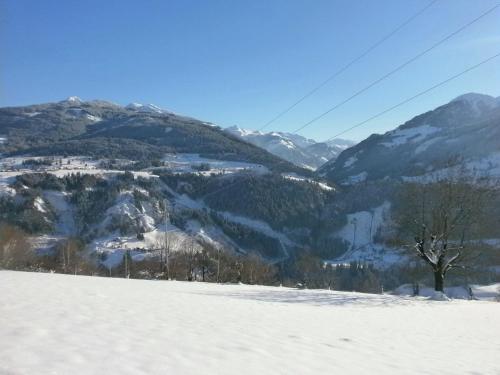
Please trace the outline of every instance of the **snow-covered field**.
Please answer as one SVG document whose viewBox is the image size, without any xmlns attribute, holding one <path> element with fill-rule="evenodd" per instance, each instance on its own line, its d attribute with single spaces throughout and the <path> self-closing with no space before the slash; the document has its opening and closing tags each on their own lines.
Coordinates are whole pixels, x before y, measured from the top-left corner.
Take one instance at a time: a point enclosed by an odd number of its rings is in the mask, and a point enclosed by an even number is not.
<svg viewBox="0 0 500 375">
<path fill-rule="evenodd" d="M 495 302 L 461 301 L 439 302 L 405 297 L 239 285 L 219 285 L 198 283 L 132 280 L 0 271 L 2 294 L 0 301 L 0 374 L 309 374 L 500 374 L 500 304 Z"/>
<path fill-rule="evenodd" d="M 421 125 L 421 126 L 409 128 L 398 128 L 394 130 L 388 132 L 385 134 L 391 136 L 390 142 L 385 142 L 380 144 L 386 147 L 391 148 L 403 145 L 409 142 L 415 143 L 421 141 L 425 139 L 430 135 L 434 134 L 442 129 L 427 125 Z"/>
<path fill-rule="evenodd" d="M 49 173 L 60 178 L 72 174 L 85 174 L 103 176 L 103 177 L 113 175 L 122 174 L 126 172 L 121 170 L 104 169 L 99 167 L 99 162 L 90 158 L 81 156 L 63 158 L 65 157 L 51 156 L 51 160 L 60 160 L 62 164 L 56 164 L 48 166 L 41 166 L 34 168 L 23 165 L 23 161 L 32 160 L 38 160 L 49 159 L 42 157 L 18 157 L 0 158 L 0 195 L 15 195 L 15 191 L 8 185 L 14 182 L 16 177 L 28 173 Z M 150 178 L 154 178 L 159 177 L 148 171 L 130 171 L 135 177 Z"/>
<path fill-rule="evenodd" d="M 242 172 L 244 171 L 259 174 L 265 174 L 270 171 L 265 166 L 258 164 L 243 162 L 210 159 L 202 157 L 197 154 L 180 153 L 178 154 L 166 154 L 163 160 L 166 164 L 167 168 L 177 173 L 195 173 L 208 176 L 213 173 L 218 174 L 228 174 Z M 204 171 L 197 171 L 194 167 L 202 165 L 203 164 L 210 166 L 210 170 Z"/>
<path fill-rule="evenodd" d="M 317 181 L 316 180 L 297 175 L 296 173 L 284 173 L 282 174 L 283 178 L 294 181 L 305 181 L 312 184 L 315 184 L 319 187 L 324 190 L 331 191 L 335 189 L 326 183 Z"/>
</svg>

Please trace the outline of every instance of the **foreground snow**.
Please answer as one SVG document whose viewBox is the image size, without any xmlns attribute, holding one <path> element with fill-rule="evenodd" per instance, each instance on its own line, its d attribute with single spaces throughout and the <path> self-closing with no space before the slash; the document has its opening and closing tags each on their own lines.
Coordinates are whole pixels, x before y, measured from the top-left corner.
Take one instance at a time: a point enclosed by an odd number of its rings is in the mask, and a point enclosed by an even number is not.
<svg viewBox="0 0 500 375">
<path fill-rule="evenodd" d="M 292 374 L 389 374 L 461 374 L 466 373 L 499 374 L 500 366 L 497 355 L 500 351 L 500 304 L 493 302 L 463 301 L 438 302 L 385 295 L 376 295 L 239 285 L 219 285 L 198 283 L 146 281 L 0 271 L 2 294 L 0 301 L 0 374 Z"/>
</svg>

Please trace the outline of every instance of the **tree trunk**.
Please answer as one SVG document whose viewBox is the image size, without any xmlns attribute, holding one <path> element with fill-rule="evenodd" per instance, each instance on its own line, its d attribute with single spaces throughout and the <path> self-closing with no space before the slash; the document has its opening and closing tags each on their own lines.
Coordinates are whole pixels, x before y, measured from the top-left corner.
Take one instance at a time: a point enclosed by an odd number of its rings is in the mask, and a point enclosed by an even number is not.
<svg viewBox="0 0 500 375">
<path fill-rule="evenodd" d="M 434 271 L 435 287 L 435 291 L 444 292 L 444 276 L 442 271 L 440 270 L 436 270 L 438 271 Z"/>
</svg>

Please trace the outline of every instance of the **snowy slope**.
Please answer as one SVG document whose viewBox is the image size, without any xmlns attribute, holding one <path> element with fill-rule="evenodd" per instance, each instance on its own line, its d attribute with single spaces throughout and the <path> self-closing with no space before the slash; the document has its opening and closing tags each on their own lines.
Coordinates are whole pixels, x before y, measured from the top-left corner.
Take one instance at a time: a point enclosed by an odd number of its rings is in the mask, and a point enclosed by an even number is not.
<svg viewBox="0 0 500 375">
<path fill-rule="evenodd" d="M 348 264 L 353 261 L 370 263 L 381 269 L 400 263 L 409 257 L 400 249 L 391 247 L 376 242 L 376 237 L 384 228 L 388 223 L 390 219 L 390 210 L 391 206 L 390 202 L 386 201 L 381 205 L 368 211 L 361 211 L 347 214 L 347 224 L 334 234 L 335 237 L 340 239 L 348 245 L 348 250 L 341 256 L 335 259 L 326 261 L 331 264 Z"/>
<path fill-rule="evenodd" d="M 131 249 L 133 258 L 139 260 L 145 257 L 159 255 L 152 250 L 158 248 L 158 243 L 164 229 L 163 219 L 155 198 L 150 195 L 161 194 L 163 190 L 167 191 L 170 202 L 180 217 L 188 207 L 203 214 L 216 213 L 228 223 L 234 223 L 248 231 L 277 241 L 277 245 L 284 256 L 290 248 L 299 245 L 289 239 L 285 233 L 273 229 L 269 223 L 261 220 L 254 220 L 245 216 L 210 209 L 202 200 L 194 200 L 184 194 L 180 195 L 161 181 L 155 173 L 157 168 L 150 167 L 140 170 L 129 171 L 136 178 L 140 177 L 153 180 L 149 191 L 142 188 L 137 184 L 119 192 L 112 205 L 103 212 L 104 219 L 89 223 L 87 233 L 80 232 L 81 228 L 76 224 L 78 213 L 75 206 L 70 201 L 73 191 L 42 190 L 33 194 L 42 194 L 33 201 L 32 208 L 47 217 L 45 221 L 53 223 L 55 230 L 45 233 L 33 235 L 31 241 L 37 251 L 41 250 L 47 251 L 64 237 L 76 235 L 86 235 L 88 255 L 102 255 L 101 263 L 110 268 L 120 265 L 126 251 Z M 71 174 L 92 175 L 110 181 L 126 171 L 107 168 L 108 159 L 98 160 L 83 156 L 66 157 L 55 155 L 46 158 L 22 156 L 0 158 L 0 197 L 16 198 L 22 199 L 21 194 L 12 187 L 18 177 L 25 174 L 50 174 L 59 178 Z M 158 170 L 169 171 L 177 175 L 192 174 L 208 177 L 214 173 L 224 178 L 228 175 L 263 176 L 271 171 L 262 164 L 204 158 L 197 154 L 178 153 L 165 155 L 163 159 L 164 165 Z M 190 237 L 226 249 L 232 249 L 242 254 L 246 253 L 245 247 L 227 236 L 219 226 L 205 223 L 203 227 L 169 228 L 177 232 L 170 235 L 180 240 Z M 325 191 L 334 189 L 324 183 L 290 173 L 283 173 L 284 178 L 305 181 L 318 186 Z M 144 194 L 146 200 L 137 206 L 134 196 L 134 191 Z M 25 162 L 50 160 L 52 164 L 32 165 Z M 120 165 L 130 165 L 133 161 L 125 159 L 118 159 Z M 145 238 L 138 241 L 136 228 L 140 228 Z M 197 170 L 200 165 L 208 166 L 207 170 Z M 117 225 L 126 229 L 122 232 L 117 230 Z M 55 217 L 48 215 L 53 210 Z M 252 250 L 256 251 L 253 244 Z"/>
<path fill-rule="evenodd" d="M 5 374 L 232 374 L 499 374 L 500 318 L 497 302 L 463 301 L 440 302 L 406 297 L 240 285 L 222 285 L 180 282 L 161 282 L 0 271 L 0 280 L 3 290 L 0 306 L 0 373 Z"/>
</svg>

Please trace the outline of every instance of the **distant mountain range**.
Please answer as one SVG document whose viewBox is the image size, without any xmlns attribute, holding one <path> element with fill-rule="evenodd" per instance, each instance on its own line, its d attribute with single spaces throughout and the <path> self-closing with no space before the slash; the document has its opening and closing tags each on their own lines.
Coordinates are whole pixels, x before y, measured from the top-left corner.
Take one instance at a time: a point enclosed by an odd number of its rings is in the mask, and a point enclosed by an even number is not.
<svg viewBox="0 0 500 375">
<path fill-rule="evenodd" d="M 353 146 L 355 142 L 343 139 L 337 139 L 327 142 L 317 142 L 299 135 L 285 132 L 273 132 L 265 133 L 258 131 L 247 130 L 235 126 L 224 129 L 228 132 L 246 141 L 264 149 L 275 155 L 296 165 L 308 169 L 315 170 L 327 162 L 333 160 L 343 151 L 348 148 Z"/>
</svg>

